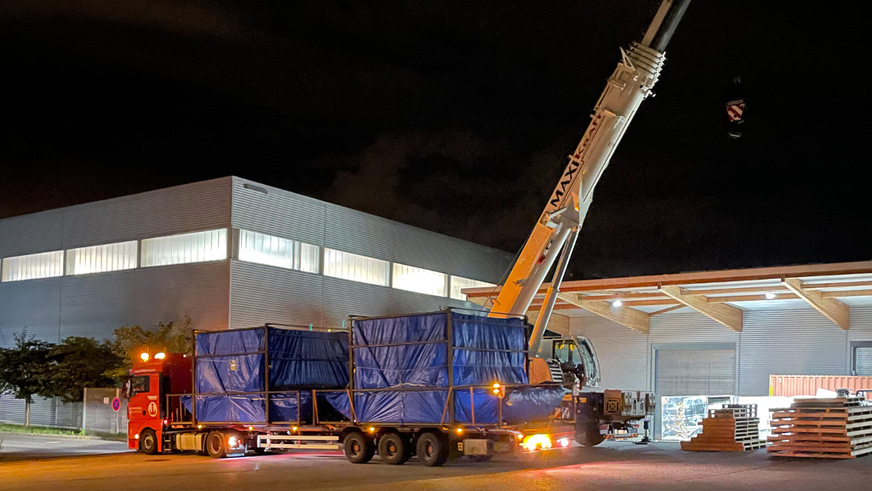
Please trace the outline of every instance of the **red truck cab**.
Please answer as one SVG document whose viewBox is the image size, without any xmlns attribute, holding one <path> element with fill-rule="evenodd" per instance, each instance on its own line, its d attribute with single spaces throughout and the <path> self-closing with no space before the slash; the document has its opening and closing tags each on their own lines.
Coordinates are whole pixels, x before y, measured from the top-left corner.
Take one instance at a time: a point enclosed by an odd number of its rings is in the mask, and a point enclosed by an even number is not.
<svg viewBox="0 0 872 491">
<path fill-rule="evenodd" d="M 192 385 L 191 358 L 184 354 L 172 353 L 158 353 L 152 356 L 144 354 L 139 361 L 134 362 L 130 377 L 124 383 L 124 394 L 128 399 L 128 447 L 149 454 L 154 454 L 163 451 L 162 437 L 163 431 L 171 421 L 167 405 L 167 394 L 176 394 L 191 393 Z"/>
</svg>

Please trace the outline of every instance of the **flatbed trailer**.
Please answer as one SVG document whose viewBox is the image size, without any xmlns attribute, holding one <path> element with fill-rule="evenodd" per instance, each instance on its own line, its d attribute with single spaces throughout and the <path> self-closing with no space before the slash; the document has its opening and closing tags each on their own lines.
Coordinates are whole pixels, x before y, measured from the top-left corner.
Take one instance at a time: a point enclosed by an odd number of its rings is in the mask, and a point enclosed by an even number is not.
<svg viewBox="0 0 872 491">
<path fill-rule="evenodd" d="M 526 376 L 525 339 L 522 324 L 514 325 L 521 337 L 506 333 L 507 322 L 481 316 L 458 315 L 450 310 L 409 316 L 357 319 L 351 323 L 410 321 L 442 322 L 438 336 L 427 341 L 413 340 L 391 343 L 362 344 L 354 339 L 354 326 L 346 332 L 327 332 L 309 327 L 270 325 L 216 332 L 196 331 L 194 356 L 168 354 L 135 364 L 125 391 L 129 398 L 129 446 L 147 453 L 192 451 L 216 458 L 289 449 L 342 449 L 351 463 L 366 463 L 377 453 L 386 464 L 402 464 L 415 454 L 424 465 L 442 465 L 450 458 L 469 456 L 484 461 L 494 455 L 567 448 L 572 440 L 572 427 L 553 423 L 559 401 L 554 395 L 561 387 L 532 387 L 524 383 L 447 383 L 490 376 L 491 372 Z M 412 372 L 438 372 L 439 383 L 429 386 L 369 386 L 361 375 L 369 369 L 366 353 L 425 349 L 440 351 L 447 365 L 410 367 Z M 475 337 L 488 330 L 497 343 L 514 343 L 515 350 L 452 343 L 455 319 L 460 319 L 467 332 L 458 336 Z M 453 362 L 455 352 L 464 354 L 466 362 L 473 353 L 496 358 L 487 374 L 452 372 L 471 369 Z M 544 420 L 507 424 L 524 404 L 547 416 Z M 504 364 L 509 357 L 521 362 L 520 368 Z M 551 398 L 543 403 L 542 393 Z M 303 383 L 307 388 L 292 387 Z"/>
</svg>

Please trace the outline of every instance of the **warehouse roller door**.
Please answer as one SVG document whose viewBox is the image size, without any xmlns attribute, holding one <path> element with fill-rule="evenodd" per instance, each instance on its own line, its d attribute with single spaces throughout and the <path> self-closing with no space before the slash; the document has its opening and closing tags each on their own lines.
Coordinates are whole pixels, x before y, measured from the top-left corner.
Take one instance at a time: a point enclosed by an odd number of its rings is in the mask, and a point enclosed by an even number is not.
<svg viewBox="0 0 872 491">
<path fill-rule="evenodd" d="M 654 377 L 654 388 L 659 408 L 664 409 L 664 397 L 673 396 L 727 396 L 737 394 L 736 377 L 737 357 L 735 343 L 690 343 L 684 344 L 655 345 L 653 351 Z M 657 409 L 655 420 L 656 434 L 661 435 L 663 412 Z M 702 413 L 695 417 L 701 417 L 705 413 L 703 404 L 694 411 Z M 685 415 L 692 420 L 693 416 L 689 413 Z"/>
</svg>

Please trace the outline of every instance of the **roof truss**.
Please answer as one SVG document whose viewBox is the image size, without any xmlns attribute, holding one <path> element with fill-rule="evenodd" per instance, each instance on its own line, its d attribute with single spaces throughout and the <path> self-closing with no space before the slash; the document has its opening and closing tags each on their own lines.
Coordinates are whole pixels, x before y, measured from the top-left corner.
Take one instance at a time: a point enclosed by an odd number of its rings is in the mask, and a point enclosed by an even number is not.
<svg viewBox="0 0 872 491">
<path fill-rule="evenodd" d="M 847 331 L 850 327 L 850 311 L 849 306 L 834 298 L 824 297 L 820 291 L 810 289 L 805 286 L 802 281 L 796 278 L 784 278 L 782 281 L 783 285 L 808 303 L 826 317 L 838 325 L 842 329 Z"/>
<path fill-rule="evenodd" d="M 641 333 L 646 334 L 650 333 L 650 316 L 646 313 L 623 305 L 617 306 L 613 303 L 603 300 L 585 300 L 581 295 L 569 293 L 562 293 L 557 296 L 569 303 Z"/>
<path fill-rule="evenodd" d="M 724 303 L 710 303 L 704 295 L 696 294 L 686 294 L 679 286 L 662 286 L 661 291 L 668 296 L 684 305 L 693 309 L 701 313 L 736 332 L 741 332 L 743 328 L 743 312 L 742 310 Z"/>
</svg>

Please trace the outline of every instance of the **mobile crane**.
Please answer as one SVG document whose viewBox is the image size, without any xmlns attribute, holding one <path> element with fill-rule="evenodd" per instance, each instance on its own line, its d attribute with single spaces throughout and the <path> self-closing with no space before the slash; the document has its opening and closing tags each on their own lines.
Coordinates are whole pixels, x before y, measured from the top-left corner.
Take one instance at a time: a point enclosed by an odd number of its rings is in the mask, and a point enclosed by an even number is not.
<svg viewBox="0 0 872 491">
<path fill-rule="evenodd" d="M 529 339 L 530 383 L 557 382 L 572 387 L 573 395 L 566 398 L 573 402 L 577 441 L 583 445 L 596 445 L 603 440 L 602 432 L 626 428 L 629 421 L 644 418 L 653 408 L 653 394 L 616 391 L 580 392 L 580 386 L 597 386 L 598 370 L 595 353 L 589 341 L 579 337 L 545 338 L 544 335 L 581 227 L 591 205 L 594 189 L 642 101 L 651 95 L 665 61 L 665 49 L 691 0 L 663 0 L 642 40 L 621 51 L 621 59 L 594 108 L 591 121 L 566 167 L 499 293 L 492 301 L 490 315 L 498 316 L 514 313 L 526 313 L 540 289 L 549 271 L 554 271 Z M 573 353 L 578 353 L 578 360 L 570 359 Z"/>
</svg>

